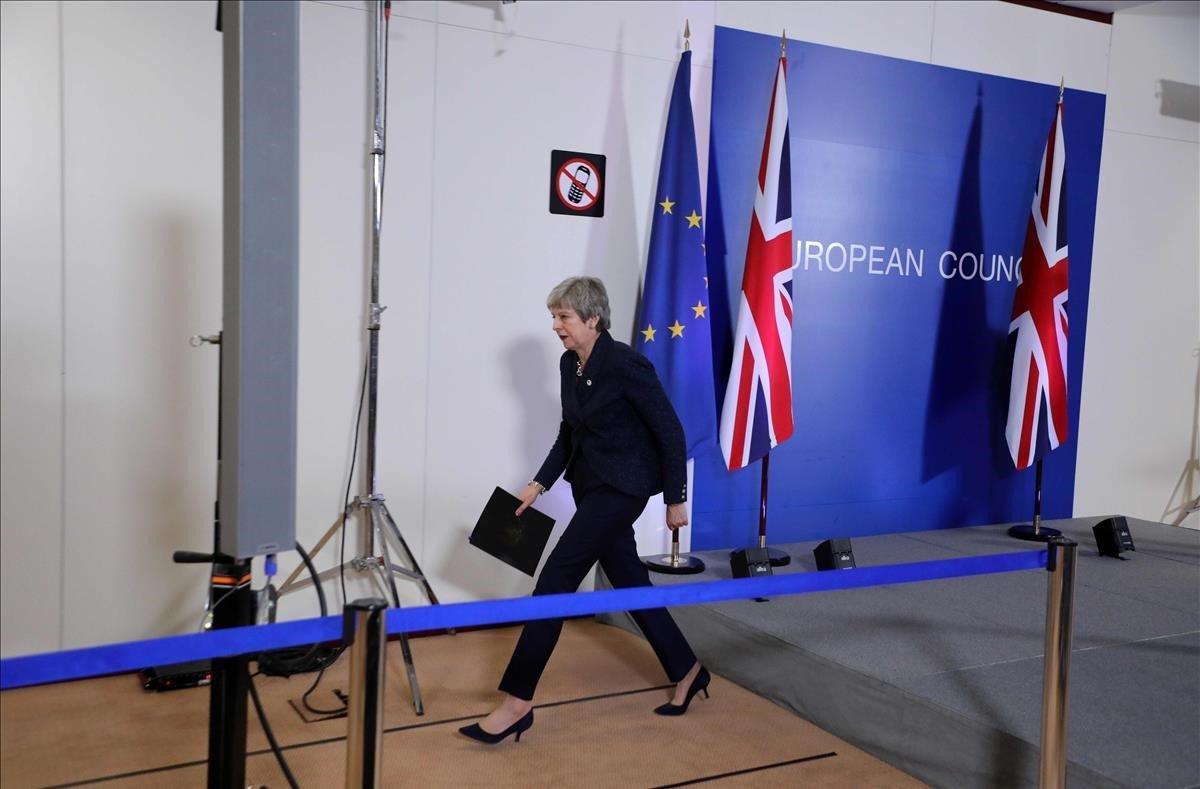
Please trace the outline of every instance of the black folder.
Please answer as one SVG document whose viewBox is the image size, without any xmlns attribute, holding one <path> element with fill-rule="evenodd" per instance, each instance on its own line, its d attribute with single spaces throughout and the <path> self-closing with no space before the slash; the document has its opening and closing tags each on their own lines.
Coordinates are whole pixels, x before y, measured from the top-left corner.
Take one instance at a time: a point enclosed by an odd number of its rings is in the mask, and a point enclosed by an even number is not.
<svg viewBox="0 0 1200 789">
<path fill-rule="evenodd" d="M 518 518 L 514 513 L 521 501 L 498 486 L 485 507 L 469 539 L 471 544 L 526 574 L 533 577 L 553 528 L 554 519 L 530 507 Z"/>
</svg>

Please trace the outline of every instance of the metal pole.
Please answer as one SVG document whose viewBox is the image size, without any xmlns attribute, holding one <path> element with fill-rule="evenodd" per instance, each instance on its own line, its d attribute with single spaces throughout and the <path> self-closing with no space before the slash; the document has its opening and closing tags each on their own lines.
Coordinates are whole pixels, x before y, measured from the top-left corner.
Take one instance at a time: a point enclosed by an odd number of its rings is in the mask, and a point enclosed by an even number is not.
<svg viewBox="0 0 1200 789">
<path fill-rule="evenodd" d="M 385 681 L 386 601 L 370 597 L 347 604 L 344 610 L 344 640 L 350 642 L 350 685 L 347 722 L 346 788 L 380 786 L 382 767 L 383 694 Z"/>
<path fill-rule="evenodd" d="M 681 554 L 679 529 L 672 529 L 671 534 L 670 554 L 642 558 L 642 563 L 650 570 L 672 574 L 694 574 L 702 572 L 705 568 L 704 562 L 693 556 L 686 556 Z"/>
<path fill-rule="evenodd" d="M 1048 539 L 1048 592 L 1047 597 L 1041 738 L 1040 785 L 1043 789 L 1061 789 L 1065 787 L 1067 758 L 1066 747 L 1068 686 L 1073 627 L 1073 607 L 1075 572 L 1078 544 L 1072 540 L 1059 536 Z"/>
<path fill-rule="evenodd" d="M 1020 539 L 1045 542 L 1054 537 L 1061 536 L 1061 531 L 1054 528 L 1042 526 L 1041 511 L 1043 480 L 1043 459 L 1037 458 L 1035 466 L 1035 489 L 1032 524 L 1017 524 L 1010 527 L 1007 532 L 1010 536 Z"/>
<path fill-rule="evenodd" d="M 367 379 L 367 430 L 365 454 L 365 475 L 367 494 L 361 505 L 368 508 L 377 493 L 378 485 L 376 466 L 376 439 L 380 319 L 385 308 L 379 304 L 380 243 L 385 165 L 386 131 L 385 127 L 386 75 L 386 39 L 385 0 L 376 0 L 370 17 L 373 42 L 373 69 L 374 73 L 372 133 L 370 151 L 372 162 L 372 199 L 370 261 L 370 297 L 368 323 L 369 345 Z M 375 554 L 374 530 L 368 529 L 365 539 L 368 557 Z"/>
<path fill-rule="evenodd" d="M 248 655 L 213 659 L 212 664 L 212 682 L 210 688 L 209 739 L 207 785 L 211 789 L 245 786 L 246 743 L 247 739 Z M 213 555 L 212 586 L 213 630 L 253 624 L 251 609 L 251 564 L 249 560 L 227 563 L 220 562 Z"/>
<path fill-rule="evenodd" d="M 768 481 L 769 458 L 770 456 L 769 451 L 762 459 L 761 468 L 760 509 L 759 532 L 758 547 L 766 549 L 767 521 Z"/>
<path fill-rule="evenodd" d="M 385 125 L 386 75 L 386 26 L 383 0 L 376 0 L 371 18 L 374 45 L 373 62 L 374 69 L 373 120 L 370 155 L 372 159 L 372 202 L 370 264 L 369 343 L 366 455 L 366 476 L 369 498 L 377 493 L 376 451 L 376 428 L 380 316 L 385 308 L 380 305 L 380 241 L 382 218 L 386 130 Z"/>
<path fill-rule="evenodd" d="M 1039 457 L 1036 462 L 1035 477 L 1035 493 L 1034 502 L 1033 527 L 1035 534 L 1040 533 L 1043 468 L 1043 460 Z"/>
<path fill-rule="evenodd" d="M 221 341 L 223 333 L 219 333 L 213 338 L 208 338 L 207 342 L 212 342 L 218 346 L 218 377 L 217 452 L 217 461 L 216 468 L 217 476 L 215 488 L 219 494 L 214 498 L 213 520 L 214 528 L 214 535 L 213 548 L 214 554 L 221 553 L 220 536 L 221 529 L 219 492 L 220 488 L 222 453 L 222 430 L 223 388 L 222 375 L 224 348 Z M 210 613 L 212 604 L 217 602 L 210 598 Z"/>
</svg>

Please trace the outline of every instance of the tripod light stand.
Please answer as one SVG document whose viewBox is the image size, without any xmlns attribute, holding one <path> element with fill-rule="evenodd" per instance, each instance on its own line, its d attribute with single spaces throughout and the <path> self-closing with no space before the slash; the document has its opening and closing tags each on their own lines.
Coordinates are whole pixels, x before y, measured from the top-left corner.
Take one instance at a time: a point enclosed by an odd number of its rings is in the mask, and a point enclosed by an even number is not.
<svg viewBox="0 0 1200 789">
<path fill-rule="evenodd" d="M 355 499 L 319 540 L 312 553 L 316 555 L 338 530 L 345 528 L 348 516 L 357 508 L 365 518 L 365 552 L 343 565 L 323 572 L 318 576 L 322 581 L 339 574 L 346 565 L 361 573 L 373 573 L 395 608 L 402 606 L 395 578 L 400 577 L 420 584 L 430 604 L 436 605 L 439 601 L 390 513 L 378 488 L 376 461 L 376 428 L 380 319 L 386 307 L 379 304 L 380 243 L 385 165 L 387 67 L 387 40 L 390 0 L 377 0 L 371 15 L 371 28 L 374 50 L 373 130 L 371 139 L 372 181 L 371 255 L 369 316 L 367 328 L 369 341 L 368 358 L 364 373 L 367 399 L 367 429 L 365 453 L 366 492 Z M 400 643 L 416 713 L 421 716 L 424 710 L 407 635 L 400 634 Z M 299 566 L 280 587 L 280 594 L 306 585 L 310 580 L 297 580 L 304 566 Z M 399 553 L 407 567 L 395 563 L 390 555 L 389 542 Z"/>
</svg>

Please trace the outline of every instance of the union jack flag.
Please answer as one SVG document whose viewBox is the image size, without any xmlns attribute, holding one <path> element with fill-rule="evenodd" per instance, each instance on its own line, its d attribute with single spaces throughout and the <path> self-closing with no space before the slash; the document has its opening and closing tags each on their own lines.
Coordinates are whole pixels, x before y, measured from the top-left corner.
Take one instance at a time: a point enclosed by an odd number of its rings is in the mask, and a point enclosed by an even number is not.
<svg viewBox="0 0 1200 789">
<path fill-rule="evenodd" d="M 780 57 L 775 77 L 747 249 L 730 374 L 721 416 L 720 441 L 727 466 L 731 470 L 746 466 L 792 435 L 794 429 L 791 384 L 792 293 L 792 220 L 786 84 L 786 57 Z"/>
<path fill-rule="evenodd" d="M 1006 434 L 1007 443 L 1016 468 L 1023 469 L 1068 439 L 1068 397 L 1067 374 L 1068 346 L 1068 252 L 1065 145 L 1063 139 L 1063 105 L 1060 97 L 1041 162 L 1037 186 L 1035 190 L 1014 299 L 1009 332 L 1015 341 Z"/>
</svg>

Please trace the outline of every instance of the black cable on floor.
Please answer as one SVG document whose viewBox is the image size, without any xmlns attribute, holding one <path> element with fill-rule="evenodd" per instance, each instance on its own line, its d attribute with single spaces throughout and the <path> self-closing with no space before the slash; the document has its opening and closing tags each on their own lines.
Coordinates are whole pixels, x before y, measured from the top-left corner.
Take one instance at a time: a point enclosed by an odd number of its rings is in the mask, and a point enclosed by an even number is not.
<svg viewBox="0 0 1200 789">
<path fill-rule="evenodd" d="M 323 667 L 320 671 L 314 681 L 302 696 L 301 701 L 302 706 L 309 712 L 315 715 L 324 716 L 338 715 L 347 712 L 347 706 L 343 705 L 338 708 L 327 710 L 314 707 L 309 703 L 308 699 L 318 686 L 327 667 Z"/>
<path fill-rule="evenodd" d="M 322 671 L 338 658 L 343 650 L 343 646 L 325 647 L 318 643 L 306 648 L 275 650 L 258 655 L 259 670 L 264 673 L 277 676 L 290 676 L 297 673 L 305 673 L 318 670 Z M 310 574 L 318 597 L 322 617 L 328 615 L 327 601 L 318 575 L 309 555 L 297 540 L 295 547 Z"/>
<path fill-rule="evenodd" d="M 343 503 L 343 507 L 339 555 L 339 577 L 342 594 L 343 605 L 348 601 L 345 582 L 345 554 L 346 534 L 351 507 L 350 502 L 350 495 L 356 464 L 370 358 L 368 354 L 364 361 L 360 387 L 360 396 L 357 408 L 351 461 Z M 344 705 L 337 709 L 326 710 L 313 707 L 308 700 L 321 681 L 325 670 L 341 655 L 340 649 L 321 666 L 316 678 L 301 698 L 301 705 L 311 713 L 324 716 L 345 713 L 348 708 Z M 309 573 L 316 573 L 311 568 Z"/>
<path fill-rule="evenodd" d="M 248 675 L 248 685 L 251 697 L 259 719 L 272 751 L 288 782 L 291 789 L 299 789 L 299 786 L 282 752 L 267 718 L 252 675 Z"/>
</svg>

